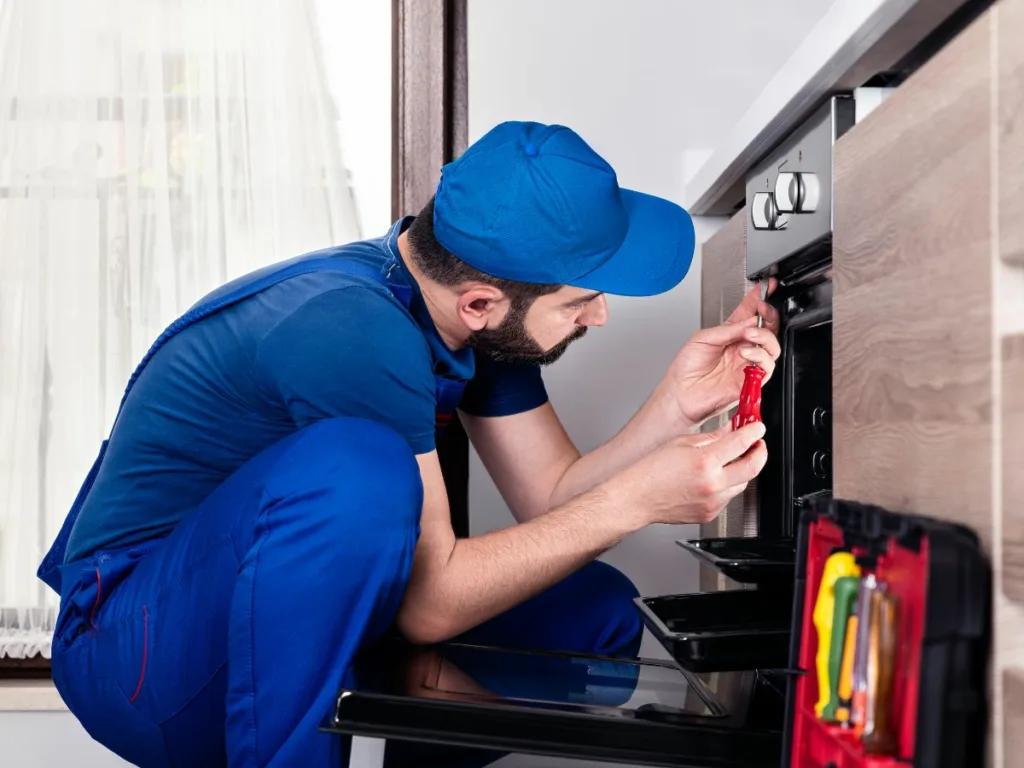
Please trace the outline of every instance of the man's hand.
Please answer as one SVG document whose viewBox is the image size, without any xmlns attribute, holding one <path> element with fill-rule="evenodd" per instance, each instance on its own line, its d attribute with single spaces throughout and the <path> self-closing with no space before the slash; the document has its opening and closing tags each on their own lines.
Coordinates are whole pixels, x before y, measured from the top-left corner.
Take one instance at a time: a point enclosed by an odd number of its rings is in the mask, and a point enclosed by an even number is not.
<svg viewBox="0 0 1024 768">
<path fill-rule="evenodd" d="M 744 378 L 743 368 L 751 364 L 759 365 L 766 373 L 764 381 L 770 379 L 781 351 L 777 336 L 779 325 L 779 315 L 768 303 L 760 300 L 760 286 L 755 286 L 721 326 L 699 330 L 693 335 L 674 360 L 661 386 L 664 396 L 677 406 L 679 415 L 687 427 L 695 428 L 710 418 L 727 410 L 737 403 Z M 764 318 L 764 328 L 757 328 L 757 314 Z M 775 290 L 776 281 L 770 280 L 769 295 Z"/>
<path fill-rule="evenodd" d="M 762 440 L 766 428 L 759 422 L 754 422 L 733 432 L 729 424 L 713 432 L 681 436 L 671 440 L 625 470 L 609 482 L 627 495 L 630 502 L 647 511 L 649 523 L 706 523 L 714 519 L 747 485 L 764 468 L 768 453 Z"/>
</svg>

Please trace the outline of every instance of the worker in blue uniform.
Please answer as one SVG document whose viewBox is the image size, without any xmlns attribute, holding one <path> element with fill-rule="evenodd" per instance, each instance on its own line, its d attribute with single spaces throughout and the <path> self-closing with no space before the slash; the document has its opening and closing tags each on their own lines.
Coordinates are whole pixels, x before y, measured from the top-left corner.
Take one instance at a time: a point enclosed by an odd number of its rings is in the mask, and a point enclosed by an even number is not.
<svg viewBox="0 0 1024 768">
<path fill-rule="evenodd" d="M 752 291 L 723 326 L 700 331 L 687 342 L 643 407 L 614 439 L 583 456 L 572 446 L 545 394 L 539 367 L 557 359 L 571 342 L 607 320 L 606 294 L 659 295 L 681 282 L 691 262 L 695 235 L 688 213 L 669 201 L 620 188 L 614 170 L 573 131 L 561 126 L 513 122 L 499 124 L 444 169 L 435 196 L 417 216 L 401 219 L 381 238 L 334 247 L 270 266 L 225 285 L 201 300 L 159 336 L 130 379 L 116 421 L 38 575 L 62 597 L 52 654 L 54 682 L 70 709 L 95 739 L 139 766 L 337 766 L 343 740 L 318 731 L 337 691 L 350 680 L 354 653 L 393 629 L 417 645 L 457 638 L 494 644 L 618 655 L 636 654 L 641 634 L 629 579 L 595 559 L 621 539 L 649 524 L 708 522 L 760 471 L 766 460 L 761 424 L 703 435 L 700 424 L 736 403 L 746 363 L 758 363 L 770 374 L 779 353 L 775 312 Z M 519 523 L 506 529 L 456 541 L 434 441 L 456 413 Z M 610 360 L 605 375 L 628 375 Z"/>
</svg>

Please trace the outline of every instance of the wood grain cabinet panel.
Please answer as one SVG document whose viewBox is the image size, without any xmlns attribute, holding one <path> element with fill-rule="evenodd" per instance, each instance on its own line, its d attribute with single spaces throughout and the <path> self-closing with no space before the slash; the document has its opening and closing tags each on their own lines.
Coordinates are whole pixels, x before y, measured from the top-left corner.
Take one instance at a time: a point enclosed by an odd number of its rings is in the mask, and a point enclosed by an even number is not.
<svg viewBox="0 0 1024 768">
<path fill-rule="evenodd" d="M 1024 268 L 1024 0 L 1002 0 L 997 7 L 998 84 L 999 124 L 998 128 L 999 150 L 999 185 L 1000 255 L 1005 263 Z"/>
<path fill-rule="evenodd" d="M 1002 341 L 1002 468 L 1003 512 L 1002 581 L 1004 594 L 1024 607 L 1024 382 L 1024 334 L 1007 336 Z"/>
<path fill-rule="evenodd" d="M 1019 725 L 1024 722 L 1024 669 L 1008 669 L 1003 672 L 1002 685 L 1004 696 L 1004 718 L 1002 731 L 1003 747 L 1003 768 L 1024 768 L 1024 730 Z"/>
<path fill-rule="evenodd" d="M 835 495 L 969 524 L 990 544 L 992 528 L 992 317 L 990 111 L 991 100 L 990 31 L 987 15 L 967 29 L 837 144 L 835 165 L 834 304 L 834 487 Z"/>
<path fill-rule="evenodd" d="M 1003 0 L 996 9 L 998 123 L 996 133 L 997 140 L 999 253 L 1001 257 L 998 279 L 997 326 L 1003 334 L 1000 345 L 1002 355 L 1001 420 L 1002 464 L 1002 592 L 1017 604 L 1015 608 L 1024 612 L 1024 0 Z M 1024 658 L 1015 651 L 1007 662 L 1024 666 Z M 1002 622 L 1001 627 L 1019 629 L 1019 625 Z"/>
<path fill-rule="evenodd" d="M 749 284 L 746 278 L 746 214 L 745 209 L 731 218 L 727 223 L 702 245 L 701 298 L 701 311 L 702 327 L 706 328 L 721 324 L 741 300 Z"/>
</svg>

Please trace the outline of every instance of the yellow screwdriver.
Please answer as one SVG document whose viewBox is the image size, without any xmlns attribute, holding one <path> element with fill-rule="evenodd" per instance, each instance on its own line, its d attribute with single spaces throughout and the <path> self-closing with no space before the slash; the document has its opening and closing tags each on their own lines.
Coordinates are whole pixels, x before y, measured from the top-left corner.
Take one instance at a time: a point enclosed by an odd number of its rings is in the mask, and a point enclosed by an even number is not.
<svg viewBox="0 0 1024 768">
<path fill-rule="evenodd" d="M 821 715 L 824 720 L 832 722 L 837 721 L 837 710 L 840 704 L 841 673 L 844 657 L 844 650 L 849 643 L 850 618 L 853 613 L 858 591 L 859 575 L 841 577 L 836 581 L 834 589 L 834 611 L 829 659 L 829 699 Z M 850 665 L 852 670 L 852 659 Z"/>
<path fill-rule="evenodd" d="M 816 657 L 816 666 L 819 698 L 815 706 L 816 715 L 820 718 L 831 697 L 832 685 L 830 685 L 830 657 L 832 653 L 832 637 L 835 602 L 835 586 L 838 579 L 849 576 L 859 576 L 860 571 L 851 552 L 835 552 L 826 560 L 813 614 L 813 621 L 818 633 L 818 645 Z"/>
</svg>

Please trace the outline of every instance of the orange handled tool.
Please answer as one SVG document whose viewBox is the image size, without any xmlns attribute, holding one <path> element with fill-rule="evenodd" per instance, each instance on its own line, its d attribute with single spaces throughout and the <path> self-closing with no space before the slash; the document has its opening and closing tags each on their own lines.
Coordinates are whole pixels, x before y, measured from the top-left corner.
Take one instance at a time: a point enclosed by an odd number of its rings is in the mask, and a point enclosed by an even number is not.
<svg viewBox="0 0 1024 768">
<path fill-rule="evenodd" d="M 853 670 L 858 619 L 857 614 L 850 614 L 847 623 L 847 629 L 838 689 L 839 699 L 839 704 L 836 710 L 836 720 L 845 727 L 850 727 L 850 712 L 853 687 Z"/>
</svg>

